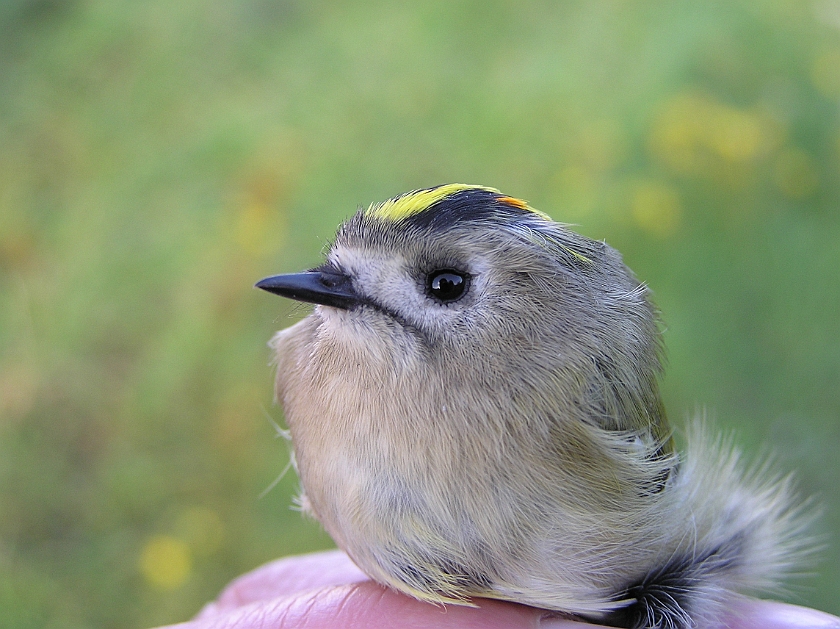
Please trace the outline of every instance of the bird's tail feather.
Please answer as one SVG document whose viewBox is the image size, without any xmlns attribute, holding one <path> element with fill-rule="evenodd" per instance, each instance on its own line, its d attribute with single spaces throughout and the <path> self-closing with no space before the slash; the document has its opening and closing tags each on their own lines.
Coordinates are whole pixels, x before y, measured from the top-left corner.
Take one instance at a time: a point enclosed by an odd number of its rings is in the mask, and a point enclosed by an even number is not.
<svg viewBox="0 0 840 629">
<path fill-rule="evenodd" d="M 616 600 L 630 600 L 627 606 L 610 612 L 598 622 L 631 629 L 683 629 L 718 626 L 722 612 L 740 594 L 759 592 L 779 592 L 782 579 L 805 565 L 817 546 L 809 530 L 816 513 L 810 504 L 797 498 L 791 477 L 774 476 L 767 465 L 745 466 L 739 451 L 724 437 L 713 437 L 703 419 L 692 422 L 687 431 L 687 446 L 677 471 L 666 490 L 672 494 L 673 522 L 678 523 L 675 542 L 662 562 L 617 594 Z"/>
</svg>

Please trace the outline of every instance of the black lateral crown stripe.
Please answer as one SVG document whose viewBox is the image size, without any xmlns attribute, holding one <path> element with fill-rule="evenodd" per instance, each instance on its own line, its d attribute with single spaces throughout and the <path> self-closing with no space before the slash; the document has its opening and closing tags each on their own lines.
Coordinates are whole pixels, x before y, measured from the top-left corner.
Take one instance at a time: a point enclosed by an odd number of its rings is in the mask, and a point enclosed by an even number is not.
<svg viewBox="0 0 840 629">
<path fill-rule="evenodd" d="M 458 191 L 434 203 L 424 210 L 405 219 L 404 224 L 423 229 L 442 229 L 458 223 L 469 222 L 479 222 L 495 218 L 531 215 L 531 211 L 503 202 L 504 196 L 492 191 L 477 188 Z"/>
</svg>

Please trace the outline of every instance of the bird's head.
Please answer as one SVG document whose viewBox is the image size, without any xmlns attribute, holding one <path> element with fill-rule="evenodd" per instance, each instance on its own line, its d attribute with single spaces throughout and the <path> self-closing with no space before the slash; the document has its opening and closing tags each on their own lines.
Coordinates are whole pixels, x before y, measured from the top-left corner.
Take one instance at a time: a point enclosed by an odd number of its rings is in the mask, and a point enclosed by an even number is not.
<svg viewBox="0 0 840 629">
<path fill-rule="evenodd" d="M 303 273 L 273 276 L 259 281 L 256 286 L 273 293 L 316 305 L 321 342 L 354 348 L 355 355 L 395 370 L 409 370 L 415 378 L 450 380 L 441 387 L 485 389 L 481 395 L 519 396 L 530 401 L 528 407 L 541 414 L 572 413 L 598 427 L 622 431 L 650 427 L 659 439 L 667 430 L 657 387 L 660 347 L 657 317 L 646 290 L 623 263 L 619 254 L 605 243 L 580 236 L 520 200 L 483 186 L 450 184 L 410 192 L 360 210 L 340 227 L 323 265 Z"/>
</svg>

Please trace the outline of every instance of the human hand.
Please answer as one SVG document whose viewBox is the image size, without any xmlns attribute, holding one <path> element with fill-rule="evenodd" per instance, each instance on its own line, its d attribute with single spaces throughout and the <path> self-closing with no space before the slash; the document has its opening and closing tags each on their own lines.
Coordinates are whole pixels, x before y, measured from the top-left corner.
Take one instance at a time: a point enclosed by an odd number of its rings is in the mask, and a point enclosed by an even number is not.
<svg viewBox="0 0 840 629">
<path fill-rule="evenodd" d="M 365 575 L 339 550 L 284 558 L 265 565 L 236 579 L 224 590 L 216 601 L 209 604 L 192 621 L 160 629 L 307 629 L 360 628 L 375 629 L 379 627 L 422 629 L 496 629 L 583 629 L 596 626 L 561 618 L 545 611 L 511 603 L 482 599 L 475 600 L 477 607 L 437 606 L 421 602 L 374 583 Z M 811 609 L 769 601 L 747 600 L 732 612 L 726 626 L 733 629 L 840 629 L 840 618 Z"/>
</svg>

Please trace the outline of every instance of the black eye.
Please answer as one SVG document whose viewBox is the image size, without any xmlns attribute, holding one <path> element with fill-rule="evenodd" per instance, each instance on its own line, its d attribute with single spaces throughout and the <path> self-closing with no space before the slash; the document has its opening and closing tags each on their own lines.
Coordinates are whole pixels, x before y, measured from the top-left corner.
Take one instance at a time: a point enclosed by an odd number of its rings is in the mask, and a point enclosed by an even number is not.
<svg viewBox="0 0 840 629">
<path fill-rule="evenodd" d="M 429 294 L 442 302 L 450 302 L 456 300 L 462 296 L 467 287 L 468 275 L 452 270 L 438 270 L 429 274 L 427 278 L 427 289 Z"/>
</svg>

